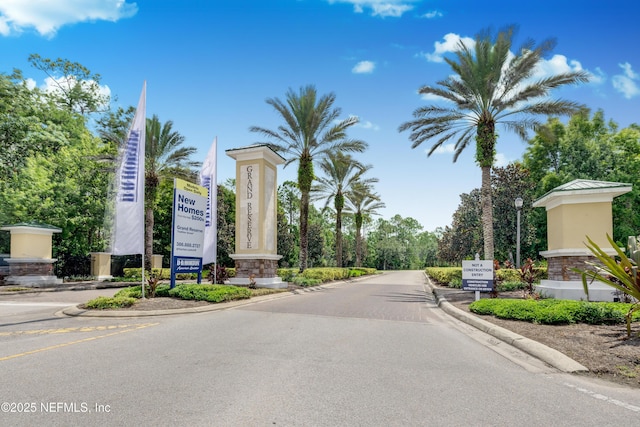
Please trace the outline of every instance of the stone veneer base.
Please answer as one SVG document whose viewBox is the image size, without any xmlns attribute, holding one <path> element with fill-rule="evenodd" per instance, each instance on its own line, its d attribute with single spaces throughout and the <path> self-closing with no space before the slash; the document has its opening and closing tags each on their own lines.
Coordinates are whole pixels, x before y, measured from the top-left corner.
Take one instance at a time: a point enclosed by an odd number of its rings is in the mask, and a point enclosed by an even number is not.
<svg viewBox="0 0 640 427">
<path fill-rule="evenodd" d="M 256 287 L 259 288 L 284 289 L 288 287 L 288 283 L 282 281 L 280 277 L 274 277 L 272 278 L 255 278 Z M 228 284 L 239 286 L 249 286 L 250 282 L 249 278 L 239 278 L 235 277 L 228 280 Z"/>
<path fill-rule="evenodd" d="M 59 285 L 63 283 L 63 280 L 58 278 L 54 276 L 23 275 L 25 276 L 9 276 L 5 278 L 5 284 L 11 285 L 40 288 L 41 287 L 46 287 L 52 285 Z"/>
<path fill-rule="evenodd" d="M 4 260 L 9 266 L 9 275 L 5 277 L 4 284 L 31 287 L 44 287 L 52 285 L 60 285 L 64 281 L 53 275 L 53 263 L 57 260 L 52 258 L 45 259 L 41 258 L 8 258 Z"/>
</svg>

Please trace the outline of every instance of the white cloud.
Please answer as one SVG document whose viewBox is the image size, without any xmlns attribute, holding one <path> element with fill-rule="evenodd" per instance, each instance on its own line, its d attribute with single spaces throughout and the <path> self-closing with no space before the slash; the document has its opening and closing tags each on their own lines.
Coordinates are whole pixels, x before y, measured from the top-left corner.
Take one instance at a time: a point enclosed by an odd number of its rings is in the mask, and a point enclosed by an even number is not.
<svg viewBox="0 0 640 427">
<path fill-rule="evenodd" d="M 631 64 L 627 62 L 618 65 L 623 69 L 623 74 L 614 75 L 612 78 L 612 82 L 614 89 L 622 94 L 627 99 L 640 95 L 640 88 L 638 85 L 639 75 L 633 71 Z"/>
<path fill-rule="evenodd" d="M 605 82 L 607 78 L 605 73 L 598 67 L 597 66 L 594 72 L 590 72 L 591 76 L 590 84 L 591 83 L 592 84 L 599 85 Z"/>
<path fill-rule="evenodd" d="M 444 144 L 437 148 L 432 154 L 436 155 L 445 154 L 452 154 L 456 151 L 454 142 L 448 144 Z M 504 167 L 508 165 L 511 161 L 507 157 L 507 156 L 502 153 L 496 153 L 494 164 L 495 167 Z M 430 148 L 425 150 L 425 154 L 429 152 Z"/>
<path fill-rule="evenodd" d="M 430 19 L 439 18 L 443 16 L 443 13 L 437 10 L 432 10 L 434 11 L 430 11 L 422 15 L 423 18 Z"/>
<path fill-rule="evenodd" d="M 374 131 L 379 131 L 380 129 L 381 128 L 377 125 L 376 125 L 369 121 L 365 121 L 367 122 L 359 122 L 356 126 L 360 127 L 364 129 L 370 129 Z"/>
<path fill-rule="evenodd" d="M 382 4 L 378 4 L 372 5 L 373 9 L 372 16 L 391 17 L 400 17 L 406 12 L 414 8 L 413 7 L 405 4 L 397 4 L 386 3 Z"/>
<path fill-rule="evenodd" d="M 1 0 L 0 5 L 0 34 L 5 35 L 22 32 L 26 29 L 33 28 L 41 35 L 50 37 L 54 36 L 58 29 L 64 25 L 90 21 L 103 20 L 115 22 L 120 19 L 134 16 L 138 9 L 136 3 L 128 3 L 124 0 L 85 0 L 81 1 L 75 0 Z"/>
<path fill-rule="evenodd" d="M 542 59 L 538 64 L 534 72 L 533 78 L 542 78 L 553 75 L 570 72 L 583 71 L 581 63 L 575 60 L 568 60 L 566 56 L 558 54 L 555 54 L 550 60 Z"/>
<path fill-rule="evenodd" d="M 75 77 L 71 76 L 53 78 L 48 76 L 40 87 L 40 89 L 47 93 L 54 94 L 60 94 L 62 90 L 61 87 L 72 87 L 76 81 Z M 102 86 L 98 85 L 95 81 L 89 80 L 82 82 L 82 86 L 87 89 L 94 85 L 98 86 L 98 93 L 103 96 L 107 103 L 111 96 L 110 88 L 106 85 Z M 31 79 L 27 79 L 27 83 L 28 87 L 35 87 L 36 82 Z M 108 103 L 107 105 L 103 105 L 100 107 L 108 107 Z"/>
<path fill-rule="evenodd" d="M 455 144 L 451 143 L 452 144 L 446 144 L 442 145 L 435 150 L 432 154 L 451 154 L 455 152 Z M 430 149 L 429 149 L 425 151 L 427 154 Z"/>
<path fill-rule="evenodd" d="M 470 48 L 475 47 L 475 42 L 473 38 L 467 37 L 460 37 L 459 35 L 452 33 L 448 33 L 443 38 L 444 42 L 435 41 L 434 46 L 434 53 L 426 53 L 422 54 L 429 62 L 443 62 L 443 56 L 445 53 L 454 52 L 459 49 L 459 43 L 461 42 Z"/>
<path fill-rule="evenodd" d="M 360 61 L 353 67 L 352 72 L 352 73 L 359 74 L 369 74 L 373 72 L 375 68 L 375 63 L 371 61 Z"/>
<path fill-rule="evenodd" d="M 429 93 L 425 94 L 421 94 L 421 99 L 426 101 L 437 102 L 453 102 L 446 98 L 445 98 Z"/>
<path fill-rule="evenodd" d="M 31 78 L 30 78 L 25 79 L 25 81 L 28 89 L 29 88 L 31 90 L 35 88 L 37 84 L 35 80 Z"/>
<path fill-rule="evenodd" d="M 502 153 L 496 153 L 495 157 L 494 166 L 495 167 L 504 167 L 508 165 L 511 161 Z"/>
<path fill-rule="evenodd" d="M 422 0 L 327 0 L 330 4 L 337 3 L 345 3 L 352 4 L 355 13 L 363 13 L 365 9 L 371 10 L 371 16 L 388 17 L 401 17 L 406 12 L 415 8 L 410 4 Z"/>
</svg>

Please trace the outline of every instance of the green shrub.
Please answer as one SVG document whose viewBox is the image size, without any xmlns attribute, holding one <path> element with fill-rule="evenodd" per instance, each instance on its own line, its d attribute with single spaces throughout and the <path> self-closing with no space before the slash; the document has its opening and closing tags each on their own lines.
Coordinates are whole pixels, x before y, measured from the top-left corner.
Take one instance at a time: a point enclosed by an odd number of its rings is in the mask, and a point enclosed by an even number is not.
<svg viewBox="0 0 640 427">
<path fill-rule="evenodd" d="M 498 285 L 498 292 L 508 292 L 517 290 L 521 290 L 525 288 L 525 284 L 523 282 L 517 281 L 504 281 Z"/>
<path fill-rule="evenodd" d="M 84 307 L 91 309 L 98 309 L 102 310 L 107 309 L 112 309 L 129 307 L 136 303 L 136 299 L 131 297 L 121 296 L 108 297 L 100 296 L 86 303 Z"/>
<path fill-rule="evenodd" d="M 496 278 L 500 281 L 511 282 L 519 282 L 521 279 L 519 271 L 517 269 L 509 268 L 503 268 L 495 271 Z"/>
<path fill-rule="evenodd" d="M 476 314 L 485 315 L 492 315 L 505 319 L 526 321 L 543 324 L 567 324 L 576 323 L 599 324 L 619 324 L 625 322 L 625 315 L 632 304 L 603 302 L 593 302 L 547 299 L 542 300 L 495 299 L 485 298 L 470 304 L 469 309 Z M 640 315 L 634 317 L 634 321 L 640 320 Z"/>
<path fill-rule="evenodd" d="M 161 284 L 157 286 L 156 291 L 156 297 L 169 297 L 170 284 Z"/>
<path fill-rule="evenodd" d="M 448 285 L 449 287 L 454 288 L 461 289 L 463 283 L 462 278 L 461 278 L 456 277 L 452 278 Z"/>
<path fill-rule="evenodd" d="M 459 279 L 461 285 L 462 281 L 462 267 L 428 267 L 425 271 L 428 276 L 433 280 L 439 284 L 444 285 L 450 285 L 455 279 Z"/>
<path fill-rule="evenodd" d="M 340 280 L 349 278 L 349 269 L 347 268 L 323 267 L 325 268 L 309 268 L 305 270 L 301 275 L 306 278 L 311 279 L 318 279 L 322 282 L 326 282 L 334 280 Z"/>
<path fill-rule="evenodd" d="M 141 286 L 139 285 L 135 286 L 124 288 L 120 290 L 114 294 L 114 297 L 124 297 L 137 298 L 141 298 Z"/>
<path fill-rule="evenodd" d="M 377 271 L 375 268 L 355 267 L 351 267 L 350 269 L 350 273 L 351 277 L 357 277 L 365 275 L 373 275 L 377 273 Z"/>
<path fill-rule="evenodd" d="M 243 299 L 247 299 L 251 297 L 251 292 L 248 288 L 224 285 L 194 284 L 183 284 L 175 287 L 168 292 L 169 296 L 189 300 L 195 300 L 213 302 L 215 303 Z"/>
<path fill-rule="evenodd" d="M 302 276 L 297 276 L 292 279 L 292 283 L 296 285 L 305 287 L 312 286 L 316 286 L 322 284 L 322 280 L 313 278 L 309 278 Z"/>
<path fill-rule="evenodd" d="M 292 282 L 294 277 L 296 276 L 299 270 L 300 269 L 294 268 L 280 268 L 278 269 L 277 270 L 277 276 L 281 278 L 284 282 Z"/>
<path fill-rule="evenodd" d="M 124 268 L 123 273 L 125 278 L 133 280 L 141 280 L 141 276 L 142 272 L 141 268 Z M 151 273 L 154 277 L 158 277 L 163 280 L 169 280 L 171 276 L 171 272 L 170 268 L 164 268 L 160 269 L 152 269 Z M 176 276 L 176 280 L 197 280 L 197 273 L 177 273 Z M 145 272 L 145 277 L 148 277 L 148 272 L 149 271 Z"/>
<path fill-rule="evenodd" d="M 141 298 L 141 285 L 129 287 L 120 290 L 113 296 L 117 297 L 122 296 L 122 297 Z M 159 284 L 156 288 L 156 292 L 155 296 L 160 297 L 169 297 L 168 293 L 170 286 L 169 284 Z M 145 297 L 149 295 L 148 288 L 145 293 Z"/>
<path fill-rule="evenodd" d="M 538 312 L 539 308 L 534 300 L 515 300 L 511 301 L 507 300 L 502 300 L 496 299 L 503 303 L 497 305 L 494 309 L 494 315 L 499 318 L 525 321 L 539 323 L 537 320 L 539 316 Z"/>
</svg>

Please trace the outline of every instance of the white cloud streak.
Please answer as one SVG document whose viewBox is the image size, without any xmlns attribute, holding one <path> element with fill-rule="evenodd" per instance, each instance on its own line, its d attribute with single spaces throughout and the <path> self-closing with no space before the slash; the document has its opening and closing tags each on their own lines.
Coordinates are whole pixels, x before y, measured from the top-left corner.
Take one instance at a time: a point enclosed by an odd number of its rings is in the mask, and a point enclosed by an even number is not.
<svg viewBox="0 0 640 427">
<path fill-rule="evenodd" d="M 375 68 L 375 63 L 371 61 L 359 61 L 352 69 L 352 73 L 359 74 L 372 74 Z"/>
<path fill-rule="evenodd" d="M 425 57 L 428 61 L 438 63 L 444 62 L 443 58 L 444 54 L 454 52 L 458 50 L 460 42 L 472 49 L 475 45 L 475 39 L 468 37 L 460 37 L 459 35 L 452 33 L 448 33 L 443 38 L 444 42 L 436 41 L 434 44 L 434 49 L 433 53 L 422 53 L 421 55 Z"/>
<path fill-rule="evenodd" d="M 369 129 L 375 131 L 379 131 L 380 129 L 381 128 L 377 125 L 369 121 L 364 121 L 366 122 L 360 122 L 355 126 L 365 129 Z"/>
<path fill-rule="evenodd" d="M 597 67 L 594 72 L 583 69 L 582 65 L 579 61 L 568 59 L 565 55 L 555 54 L 549 59 L 542 59 L 533 73 L 532 79 L 540 79 L 559 74 L 564 73 L 580 71 L 586 71 L 590 76 L 590 84 L 595 85 L 600 85 L 606 81 L 606 75 Z M 458 51 L 461 42 L 470 49 L 475 49 L 475 40 L 469 37 L 463 37 L 457 34 L 449 33 L 443 37 L 443 41 L 436 41 L 434 44 L 434 50 L 430 53 L 421 53 L 417 56 L 423 57 L 430 62 L 439 63 L 444 62 L 444 54 L 451 53 Z M 638 77 L 630 68 L 629 64 L 621 64 L 620 66 L 625 70 L 624 74 L 620 75 L 614 85 L 618 84 L 619 90 L 627 96 L 635 96 L 634 87 L 637 91 L 637 86 L 634 82 Z M 627 68 L 635 78 L 626 73 Z M 513 57 L 513 53 L 509 53 Z"/>
<path fill-rule="evenodd" d="M 352 4 L 355 13 L 364 13 L 365 9 L 370 11 L 371 15 L 384 18 L 387 17 L 400 17 L 405 13 L 415 8 L 411 4 L 422 0 L 327 0 L 330 4 L 337 3 L 343 3 Z"/>
<path fill-rule="evenodd" d="M 636 96 L 640 95 L 640 88 L 638 85 L 639 75 L 633 71 L 631 64 L 626 62 L 618 65 L 623 69 L 623 74 L 614 75 L 612 78 L 612 83 L 615 90 L 622 94 L 625 99 L 630 99 Z"/>
<path fill-rule="evenodd" d="M 443 13 L 437 10 L 432 10 L 434 11 L 430 11 L 422 15 L 422 17 L 428 19 L 432 19 L 439 18 L 443 16 Z"/>
<path fill-rule="evenodd" d="M 53 37 L 62 26 L 82 22 L 91 22 L 101 20 L 115 22 L 120 19 L 132 17 L 137 13 L 138 8 L 136 3 L 129 3 L 125 0 L 28 0 L 1 0 L 0 5 L 0 35 L 8 36 L 14 34 L 19 34 L 26 30 L 34 28 L 41 36 Z"/>
<path fill-rule="evenodd" d="M 455 152 L 455 144 L 451 143 L 452 144 L 446 144 L 442 145 L 435 150 L 432 154 L 451 154 Z M 427 155 L 430 149 L 424 151 Z"/>
</svg>

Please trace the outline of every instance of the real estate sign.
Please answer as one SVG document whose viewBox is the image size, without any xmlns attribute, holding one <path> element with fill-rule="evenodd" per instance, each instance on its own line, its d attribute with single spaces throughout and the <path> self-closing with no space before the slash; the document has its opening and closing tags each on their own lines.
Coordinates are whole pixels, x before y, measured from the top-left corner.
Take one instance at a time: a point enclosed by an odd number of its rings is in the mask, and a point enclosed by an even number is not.
<svg viewBox="0 0 640 427">
<path fill-rule="evenodd" d="M 492 291 L 494 284 L 494 278 L 493 261 L 489 260 L 474 260 L 472 261 L 462 261 L 462 289 L 469 291 Z"/>
<path fill-rule="evenodd" d="M 171 287 L 175 286 L 175 273 L 198 273 L 198 284 L 201 278 L 203 249 L 206 211 L 208 196 L 208 190 L 204 187 L 179 179 L 174 179 L 174 201 L 173 206 L 172 249 Z"/>
</svg>

